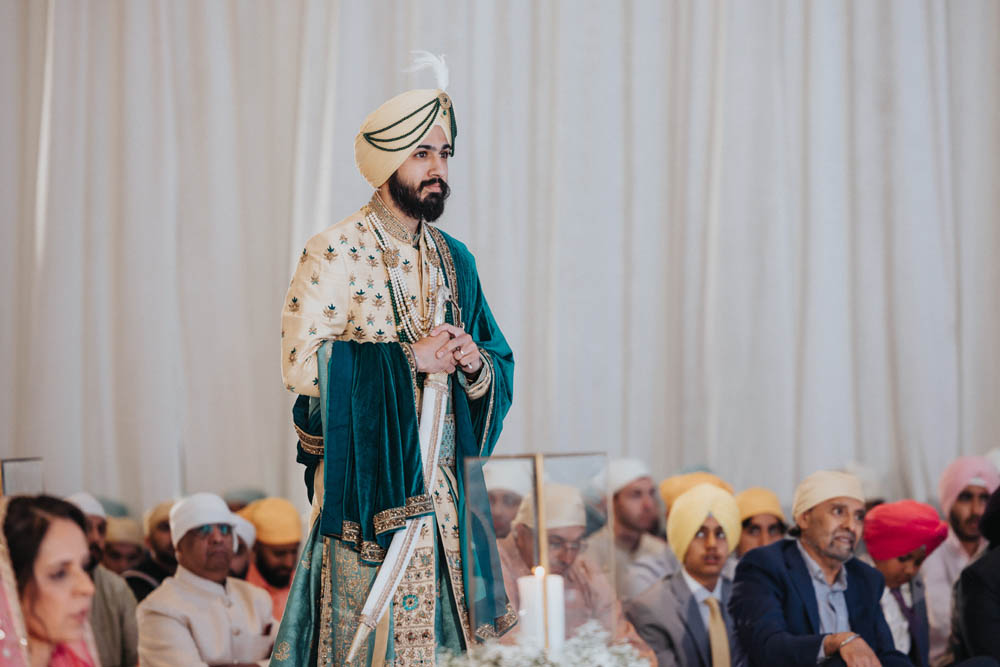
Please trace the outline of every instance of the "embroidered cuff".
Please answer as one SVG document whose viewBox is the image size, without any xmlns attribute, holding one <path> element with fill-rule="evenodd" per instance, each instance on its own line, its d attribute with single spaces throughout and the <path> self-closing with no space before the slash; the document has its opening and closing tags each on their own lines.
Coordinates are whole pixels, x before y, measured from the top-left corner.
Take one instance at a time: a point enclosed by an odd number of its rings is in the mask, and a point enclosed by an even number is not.
<svg viewBox="0 0 1000 667">
<path fill-rule="evenodd" d="M 475 400 L 484 396 L 489 390 L 492 382 L 493 376 L 492 366 L 489 362 L 489 358 L 481 349 L 479 353 L 482 364 L 479 374 L 476 380 L 470 383 L 464 372 L 458 372 L 459 382 L 470 400 Z"/>
</svg>

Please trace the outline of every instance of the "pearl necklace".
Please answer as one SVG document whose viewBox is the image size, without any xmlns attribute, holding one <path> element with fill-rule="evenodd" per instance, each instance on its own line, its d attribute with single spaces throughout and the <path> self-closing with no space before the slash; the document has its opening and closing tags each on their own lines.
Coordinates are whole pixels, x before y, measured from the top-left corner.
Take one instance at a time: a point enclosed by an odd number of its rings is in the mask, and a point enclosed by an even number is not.
<svg viewBox="0 0 1000 667">
<path fill-rule="evenodd" d="M 407 340 L 403 342 L 415 342 L 428 335 L 432 327 L 437 306 L 437 293 L 445 284 L 433 237 L 423 227 L 414 238 L 422 237 L 427 250 L 422 269 L 427 272 L 429 297 L 427 317 L 421 316 L 416 297 L 410 294 L 400 262 L 399 248 L 389 240 L 390 236 L 375 210 L 375 206 L 368 206 L 365 216 L 374 235 L 389 277 L 390 295 L 398 324 Z"/>
</svg>

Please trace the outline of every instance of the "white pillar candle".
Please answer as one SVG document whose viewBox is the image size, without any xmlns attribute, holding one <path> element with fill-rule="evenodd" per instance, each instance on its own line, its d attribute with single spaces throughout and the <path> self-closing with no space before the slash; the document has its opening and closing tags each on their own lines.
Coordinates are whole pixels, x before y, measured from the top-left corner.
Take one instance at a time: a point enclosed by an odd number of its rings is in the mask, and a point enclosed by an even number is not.
<svg viewBox="0 0 1000 667">
<path fill-rule="evenodd" d="M 557 575 L 546 575 L 543 568 L 537 567 L 531 576 L 520 577 L 517 581 L 520 604 L 520 641 L 523 645 L 544 648 L 547 635 L 549 650 L 555 652 L 562 648 L 565 637 L 564 581 L 562 577 Z M 545 593 L 543 598 L 543 585 Z"/>
</svg>

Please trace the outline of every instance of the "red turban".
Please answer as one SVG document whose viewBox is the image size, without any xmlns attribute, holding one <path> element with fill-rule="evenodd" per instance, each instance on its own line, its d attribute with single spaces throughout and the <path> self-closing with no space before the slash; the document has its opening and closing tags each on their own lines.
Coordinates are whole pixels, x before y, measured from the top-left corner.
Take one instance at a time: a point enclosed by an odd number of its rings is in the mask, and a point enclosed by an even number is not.
<svg viewBox="0 0 1000 667">
<path fill-rule="evenodd" d="M 871 556 L 874 560 L 886 560 L 905 555 L 924 545 L 928 555 L 944 541 L 948 532 L 948 527 L 932 506 L 912 500 L 903 500 L 896 502 L 878 505 L 867 513 L 864 524 L 864 538 Z"/>
</svg>

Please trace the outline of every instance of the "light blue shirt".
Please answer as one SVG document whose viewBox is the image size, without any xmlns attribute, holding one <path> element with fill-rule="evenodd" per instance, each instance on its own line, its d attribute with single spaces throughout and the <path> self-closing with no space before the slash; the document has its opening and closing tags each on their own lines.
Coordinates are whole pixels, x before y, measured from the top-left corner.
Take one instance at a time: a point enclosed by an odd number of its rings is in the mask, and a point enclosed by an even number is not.
<svg viewBox="0 0 1000 667">
<path fill-rule="evenodd" d="M 707 599 L 711 597 L 716 599 L 721 609 L 723 607 L 722 600 L 722 592 L 723 576 L 719 577 L 714 590 L 710 591 L 697 581 L 682 567 L 681 572 L 684 580 L 696 601 L 705 629 L 708 632 L 710 619 L 710 610 L 707 604 Z"/>
<path fill-rule="evenodd" d="M 825 635 L 851 631 L 850 623 L 845 594 L 847 587 L 847 576 L 845 567 L 841 567 L 832 586 L 827 581 L 824 572 L 803 547 L 800 541 L 795 541 L 804 561 L 811 580 L 816 598 L 820 622 L 819 633 Z M 822 662 L 826 657 L 821 642 L 817 662 Z"/>
</svg>

